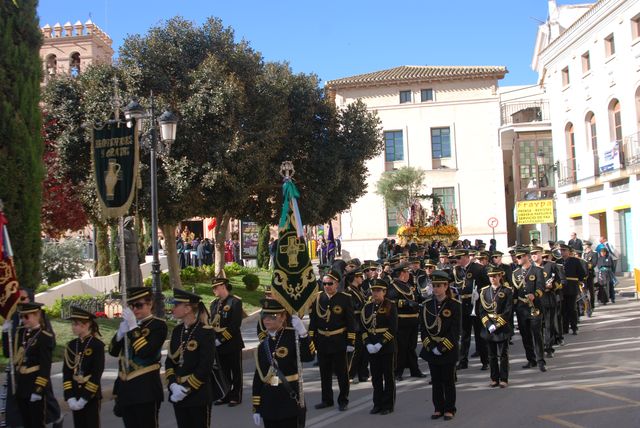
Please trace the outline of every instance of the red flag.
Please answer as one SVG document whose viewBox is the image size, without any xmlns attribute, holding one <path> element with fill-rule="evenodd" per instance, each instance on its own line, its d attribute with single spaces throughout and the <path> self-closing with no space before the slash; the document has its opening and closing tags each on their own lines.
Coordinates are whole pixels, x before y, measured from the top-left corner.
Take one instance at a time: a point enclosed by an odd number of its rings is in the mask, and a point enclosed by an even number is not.
<svg viewBox="0 0 640 428">
<path fill-rule="evenodd" d="M 217 221 L 216 218 L 212 218 L 212 219 L 209 224 L 207 228 L 209 232 L 210 231 L 213 230 L 216 226 L 217 225 Z"/>
</svg>

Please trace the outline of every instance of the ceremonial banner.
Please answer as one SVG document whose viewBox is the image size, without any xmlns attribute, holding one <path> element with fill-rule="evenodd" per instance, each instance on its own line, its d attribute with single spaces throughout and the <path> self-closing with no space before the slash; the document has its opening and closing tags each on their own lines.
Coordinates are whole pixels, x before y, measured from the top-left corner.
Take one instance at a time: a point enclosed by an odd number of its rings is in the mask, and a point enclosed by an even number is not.
<svg viewBox="0 0 640 428">
<path fill-rule="evenodd" d="M 112 218 L 127 215 L 135 194 L 135 187 L 137 180 L 139 156 L 137 134 L 135 120 L 130 128 L 119 122 L 109 122 L 102 128 L 94 129 L 92 141 L 92 158 L 94 170 L 94 177 L 97 189 L 98 198 L 104 215 L 108 218 Z"/>
<path fill-rule="evenodd" d="M 315 296 L 317 288 L 315 276 L 306 243 L 302 232 L 303 228 L 297 203 L 299 192 L 291 178 L 294 172 L 292 164 L 285 162 L 281 168 L 281 173 L 284 177 L 283 192 L 284 198 L 279 228 L 279 232 L 274 263 L 274 271 L 272 279 L 272 292 L 274 296 L 285 308 L 291 314 L 296 313 L 302 317 L 305 311 Z"/>
<path fill-rule="evenodd" d="M 7 220 L 3 213 L 0 209 L 0 315 L 5 319 L 10 319 L 14 312 L 19 299 L 19 286 L 13 261 L 13 255 L 7 227 L 6 228 Z"/>
<path fill-rule="evenodd" d="M 331 220 L 329 220 L 329 228 L 327 240 L 327 259 L 332 263 L 336 255 L 336 244 Z"/>
<path fill-rule="evenodd" d="M 532 200 L 530 201 L 521 201 L 517 202 L 516 211 L 517 209 L 517 224 L 521 225 L 532 224 L 536 224 L 555 223 L 554 208 L 554 204 L 553 200 Z"/>
</svg>

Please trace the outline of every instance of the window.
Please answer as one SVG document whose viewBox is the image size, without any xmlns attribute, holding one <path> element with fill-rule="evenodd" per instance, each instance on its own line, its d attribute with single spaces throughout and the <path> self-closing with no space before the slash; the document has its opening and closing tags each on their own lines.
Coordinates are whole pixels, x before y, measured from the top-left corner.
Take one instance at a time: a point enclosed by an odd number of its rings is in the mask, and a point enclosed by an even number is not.
<svg viewBox="0 0 640 428">
<path fill-rule="evenodd" d="M 411 101 L 411 91 L 400 91 L 400 103 L 410 103 Z"/>
<path fill-rule="evenodd" d="M 615 46 L 614 35 L 613 33 L 611 34 L 605 38 L 605 57 L 609 57 L 615 54 Z"/>
<path fill-rule="evenodd" d="M 636 38 L 640 37 L 640 14 L 637 15 L 631 19 L 632 35 L 632 39 L 636 40 Z"/>
<path fill-rule="evenodd" d="M 568 86 L 570 82 L 569 73 L 569 69 L 568 67 L 564 67 L 566 68 L 562 69 L 562 85 L 564 86 Z"/>
<path fill-rule="evenodd" d="M 79 75 L 80 71 L 81 60 L 80 55 L 78 52 L 74 52 L 70 57 L 70 75 L 74 77 L 76 77 Z"/>
<path fill-rule="evenodd" d="M 587 134 L 590 141 L 590 149 L 595 153 L 597 153 L 597 141 L 596 118 L 594 114 L 591 112 L 588 113 L 586 118 L 587 126 Z"/>
<path fill-rule="evenodd" d="M 403 160 L 403 131 L 384 131 L 385 147 L 385 161 L 388 162 L 399 161 Z"/>
<path fill-rule="evenodd" d="M 436 203 L 444 208 L 446 216 L 450 216 L 456 206 L 455 199 L 455 187 L 443 187 L 439 188 L 433 188 L 433 195 L 437 197 L 438 201 Z"/>
<path fill-rule="evenodd" d="M 582 69 L 583 73 L 588 73 L 586 72 L 590 71 L 590 56 L 589 51 L 587 51 L 581 56 L 582 62 Z"/>
<path fill-rule="evenodd" d="M 620 104 L 618 100 L 614 99 L 610 104 L 610 119 L 612 127 L 612 134 L 613 140 L 618 142 L 622 141 L 622 135 L 621 112 L 621 108 Z"/>
<path fill-rule="evenodd" d="M 421 92 L 421 102 L 433 101 L 434 100 L 433 95 L 433 89 L 422 89 Z"/>
<path fill-rule="evenodd" d="M 387 207 L 387 235 L 395 235 L 397 232 L 399 226 L 398 221 L 398 215 L 397 208 L 393 207 Z"/>
<path fill-rule="evenodd" d="M 431 128 L 431 135 L 432 157 L 434 159 L 448 158 L 451 157 L 450 132 L 450 127 L 444 128 Z"/>
</svg>

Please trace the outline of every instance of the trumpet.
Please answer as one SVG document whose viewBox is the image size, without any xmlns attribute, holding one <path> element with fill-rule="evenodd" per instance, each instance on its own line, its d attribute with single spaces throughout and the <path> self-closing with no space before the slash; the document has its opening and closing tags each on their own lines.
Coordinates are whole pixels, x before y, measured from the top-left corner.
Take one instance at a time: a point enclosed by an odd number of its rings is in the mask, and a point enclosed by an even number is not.
<svg viewBox="0 0 640 428">
<path fill-rule="evenodd" d="M 553 287 L 553 281 L 555 277 L 555 273 L 552 273 L 551 277 L 546 281 L 546 285 L 545 283 L 547 289 L 552 289 Z"/>
<path fill-rule="evenodd" d="M 535 306 L 534 302 L 530 300 L 527 297 L 527 301 L 529 305 L 530 309 L 530 313 L 531 317 L 536 317 L 540 316 L 540 309 L 536 307 Z"/>
</svg>

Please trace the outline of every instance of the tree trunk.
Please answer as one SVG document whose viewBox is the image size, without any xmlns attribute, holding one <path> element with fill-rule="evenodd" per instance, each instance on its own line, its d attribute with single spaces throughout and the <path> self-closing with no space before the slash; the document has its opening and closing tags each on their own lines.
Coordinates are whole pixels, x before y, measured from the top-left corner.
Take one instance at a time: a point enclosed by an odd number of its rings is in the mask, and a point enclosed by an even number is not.
<svg viewBox="0 0 640 428">
<path fill-rule="evenodd" d="M 109 254 L 110 258 L 109 262 L 110 264 L 110 268 L 112 273 L 118 272 L 120 270 L 118 242 L 118 225 L 110 225 L 109 229 L 110 229 Z"/>
<path fill-rule="evenodd" d="M 109 241 L 107 227 L 105 224 L 96 223 L 94 227 L 96 228 L 96 245 L 97 251 L 96 272 L 96 276 L 105 276 L 111 274 L 110 263 L 110 256 Z"/>
<path fill-rule="evenodd" d="M 172 289 L 176 288 L 181 289 L 182 287 L 180 276 L 180 267 L 177 254 L 177 250 L 175 242 L 175 232 L 176 228 L 175 224 L 162 224 L 160 227 L 164 237 L 165 247 L 164 249 L 167 255 L 168 266 L 170 282 Z"/>
<path fill-rule="evenodd" d="M 225 240 L 230 218 L 229 214 L 225 212 L 224 214 L 215 216 L 218 221 L 215 230 L 215 273 L 216 277 L 226 277 L 224 270 L 225 262 Z"/>
<path fill-rule="evenodd" d="M 142 216 L 138 213 L 135 219 L 135 228 L 138 239 L 138 243 L 139 263 L 141 264 L 146 262 L 146 251 L 148 247 L 145 240 L 147 227 Z"/>
</svg>

